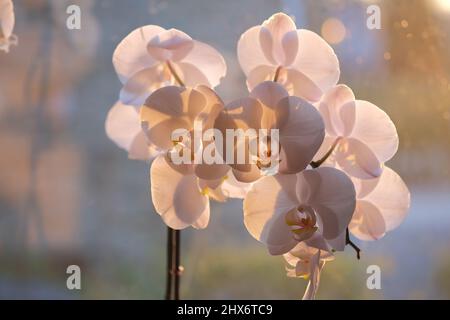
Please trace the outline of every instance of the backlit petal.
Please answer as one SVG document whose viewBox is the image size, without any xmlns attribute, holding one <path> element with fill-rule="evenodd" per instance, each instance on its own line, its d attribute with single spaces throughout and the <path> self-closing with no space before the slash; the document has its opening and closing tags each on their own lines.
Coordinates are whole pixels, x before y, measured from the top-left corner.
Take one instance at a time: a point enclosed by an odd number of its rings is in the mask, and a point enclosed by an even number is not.
<svg viewBox="0 0 450 320">
<path fill-rule="evenodd" d="M 328 167 L 322 167 L 312 170 L 306 170 L 298 175 L 297 188 L 297 195 L 302 202 L 301 204 L 312 206 L 321 219 L 323 228 L 322 233 L 325 239 L 334 239 L 344 232 L 351 220 L 355 207 L 355 190 L 352 182 L 343 171 Z M 309 192 L 305 192 L 305 183 L 309 188 Z"/>
<path fill-rule="evenodd" d="M 254 238 L 268 245 L 269 249 L 272 254 L 279 254 L 285 253 L 291 249 L 284 252 L 279 252 L 286 249 L 296 243 L 285 221 L 285 214 L 292 209 L 297 207 L 298 203 L 294 193 L 296 180 L 296 175 L 279 175 L 264 177 L 254 183 L 244 200 L 244 223 L 247 229 Z"/>
<path fill-rule="evenodd" d="M 197 177 L 191 174 L 184 175 L 173 169 L 167 162 L 163 156 L 159 156 L 154 161 L 151 167 L 151 193 L 153 203 L 157 212 L 168 226 L 174 229 L 183 229 L 195 223 L 205 214 L 209 214 L 209 205 L 208 198 L 200 193 Z M 199 222 L 198 227 L 205 227 L 204 223 Z"/>
<path fill-rule="evenodd" d="M 339 62 L 332 48 L 318 35 L 311 31 L 302 29 L 297 31 L 299 46 L 298 54 L 295 60 L 290 67 L 303 73 L 315 83 L 324 93 L 338 82 L 340 73 Z"/>
<path fill-rule="evenodd" d="M 223 57 L 217 50 L 210 46 L 204 43 L 194 40 L 193 41 L 194 45 L 187 56 L 180 60 L 181 63 L 189 64 L 196 67 L 204 76 L 208 81 L 208 83 L 196 83 L 196 85 L 201 84 L 205 84 L 210 86 L 213 88 L 219 85 L 221 79 L 225 76 L 227 69 L 225 61 Z M 187 78 L 187 74 L 185 77 Z"/>
<path fill-rule="evenodd" d="M 261 26 L 254 26 L 242 34 L 238 42 L 237 49 L 238 59 L 241 67 L 245 74 L 247 75 L 254 69 L 259 66 L 270 65 L 274 65 L 274 62 L 269 60 L 264 53 L 263 49 L 260 43 L 260 34 Z"/>
<path fill-rule="evenodd" d="M 321 146 L 325 136 L 324 125 L 322 118 L 316 108 L 301 98 L 295 97 L 289 97 L 281 100 L 277 107 L 277 114 L 281 148 L 280 164 L 279 173 L 295 173 L 299 172 L 307 167 Z"/>
<path fill-rule="evenodd" d="M 124 83 L 132 76 L 136 73 L 152 66 L 156 63 L 156 60 L 150 56 L 147 50 L 147 45 L 149 41 L 159 33 L 165 31 L 165 29 L 155 25 L 146 25 L 148 26 L 141 27 L 134 30 L 121 41 L 113 53 L 113 63 L 120 80 Z"/>
</svg>

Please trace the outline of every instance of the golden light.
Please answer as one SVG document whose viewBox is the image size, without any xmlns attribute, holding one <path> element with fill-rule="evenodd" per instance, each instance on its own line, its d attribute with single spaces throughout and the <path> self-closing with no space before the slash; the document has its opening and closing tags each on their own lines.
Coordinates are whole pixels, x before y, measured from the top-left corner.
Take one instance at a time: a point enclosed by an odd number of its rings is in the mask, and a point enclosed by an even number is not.
<svg viewBox="0 0 450 320">
<path fill-rule="evenodd" d="M 449 11 L 450 13 L 450 0 L 434 0 L 435 6 L 442 10 Z"/>
<path fill-rule="evenodd" d="M 323 38 L 328 42 L 332 44 L 337 44 L 341 42 L 345 39 L 346 33 L 346 28 L 342 22 L 338 19 L 334 18 L 329 18 L 322 24 L 321 33 Z"/>
</svg>

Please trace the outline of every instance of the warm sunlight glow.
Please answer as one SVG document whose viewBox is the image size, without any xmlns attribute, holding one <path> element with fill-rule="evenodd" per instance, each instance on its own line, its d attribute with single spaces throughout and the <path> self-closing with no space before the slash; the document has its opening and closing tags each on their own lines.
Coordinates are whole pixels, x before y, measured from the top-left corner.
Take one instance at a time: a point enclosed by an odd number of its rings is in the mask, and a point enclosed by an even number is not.
<svg viewBox="0 0 450 320">
<path fill-rule="evenodd" d="M 435 3 L 438 8 L 442 10 L 449 11 L 450 13 L 450 0 L 434 0 Z"/>
</svg>

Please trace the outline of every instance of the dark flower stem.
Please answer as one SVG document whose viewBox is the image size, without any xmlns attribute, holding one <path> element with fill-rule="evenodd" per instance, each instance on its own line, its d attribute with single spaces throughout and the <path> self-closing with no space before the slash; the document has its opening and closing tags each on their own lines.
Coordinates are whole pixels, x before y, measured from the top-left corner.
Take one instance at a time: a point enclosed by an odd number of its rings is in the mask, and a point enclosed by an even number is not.
<svg viewBox="0 0 450 320">
<path fill-rule="evenodd" d="M 185 87 L 185 85 L 183 81 L 181 79 L 179 75 L 178 75 L 170 61 L 167 61 L 166 64 L 169 70 L 175 79 L 178 84 L 182 87 Z"/>
<path fill-rule="evenodd" d="M 180 300 L 180 281 L 181 275 L 183 268 L 181 265 L 180 251 L 181 241 L 181 231 L 172 229 L 173 228 L 168 227 L 167 238 L 167 258 L 166 291 L 165 300 Z M 185 87 L 185 85 L 169 60 L 166 64 L 169 70 L 180 87 Z"/>
<path fill-rule="evenodd" d="M 273 77 L 273 82 L 277 82 L 279 78 L 280 73 L 282 68 L 281 66 L 278 66 L 275 72 L 274 79 Z"/>
<path fill-rule="evenodd" d="M 171 300 L 172 298 L 172 275 L 173 265 L 172 252 L 173 240 L 172 233 L 175 231 L 169 227 L 167 229 L 167 251 L 166 282 L 166 290 L 165 299 L 167 300 Z"/>
<path fill-rule="evenodd" d="M 346 244 L 349 245 L 356 251 L 357 259 L 360 260 L 360 253 L 361 251 L 359 247 L 350 240 L 349 230 L 347 227 L 346 232 Z"/>
</svg>

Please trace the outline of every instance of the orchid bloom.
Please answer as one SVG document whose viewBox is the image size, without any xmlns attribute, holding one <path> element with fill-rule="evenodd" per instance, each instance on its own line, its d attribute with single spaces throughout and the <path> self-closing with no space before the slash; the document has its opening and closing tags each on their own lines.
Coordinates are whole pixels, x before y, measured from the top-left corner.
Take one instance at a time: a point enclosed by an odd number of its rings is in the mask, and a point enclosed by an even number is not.
<svg viewBox="0 0 450 320">
<path fill-rule="evenodd" d="M 380 176 L 383 170 L 384 163 L 393 157 L 397 150 L 399 141 L 395 126 L 387 114 L 372 103 L 356 99 L 351 89 L 344 85 L 338 85 L 325 94 L 319 104 L 318 108 L 322 115 L 326 129 L 326 136 L 323 145 L 315 158 L 321 158 L 329 150 L 333 150 L 332 156 L 328 160 L 328 164 L 335 165 L 351 176 L 362 179 L 371 179 Z"/>
<path fill-rule="evenodd" d="M 314 106 L 301 98 L 289 95 L 287 91 L 279 84 L 271 81 L 266 81 L 255 87 L 251 92 L 249 97 L 231 102 L 219 115 L 215 122 L 215 127 L 225 134 L 228 129 L 241 129 L 245 131 L 252 129 L 256 130 L 265 129 L 269 131 L 275 129 L 279 132 L 279 152 L 277 161 L 279 161 L 278 172 L 287 174 L 297 173 L 307 167 L 322 144 L 324 137 L 324 124 L 320 115 Z M 262 155 L 252 158 L 247 155 L 245 163 L 234 163 L 230 165 L 237 180 L 247 183 L 256 181 L 264 174 L 264 170 L 267 165 L 262 164 Z M 274 153 L 278 150 L 268 150 Z"/>
<path fill-rule="evenodd" d="M 133 31 L 119 43 L 113 55 L 113 64 L 123 86 L 120 95 L 120 99 L 123 103 L 138 106 L 142 105 L 150 94 L 155 90 L 164 86 L 178 84 L 187 86 L 204 85 L 212 88 L 218 85 L 221 78 L 226 74 L 226 64 L 220 53 L 208 45 L 193 39 L 183 32 L 176 29 L 167 29 L 154 25 L 148 25 L 137 29 Z"/>
<path fill-rule="evenodd" d="M 137 107 L 126 105 L 118 101 L 109 111 L 106 119 L 105 126 L 107 136 L 121 148 L 127 151 L 130 159 L 141 160 L 153 160 L 159 153 L 158 149 L 148 141 L 141 127 L 139 114 L 139 110 Z"/>
<path fill-rule="evenodd" d="M 302 241 L 312 247 L 328 251 L 337 250 L 343 250 L 345 243 L 345 235 L 346 229 L 352 217 L 355 207 L 355 191 L 352 181 L 342 171 L 328 167 L 321 167 L 317 169 L 308 169 L 298 174 L 267 176 L 255 182 L 252 188 L 247 194 L 244 200 L 244 222 L 247 229 L 253 237 L 266 245 L 270 254 L 275 255 L 283 254 L 289 251 Z"/>
<path fill-rule="evenodd" d="M 355 186 L 357 199 L 355 212 L 349 226 L 350 232 L 359 239 L 366 241 L 377 240 L 381 238 L 388 232 L 398 227 L 406 217 L 410 206 L 410 194 L 407 187 L 399 175 L 390 168 L 385 167 L 381 176 L 375 179 L 368 180 L 352 179 Z"/>
<path fill-rule="evenodd" d="M 185 88 L 173 86 L 168 86 L 157 90 L 151 94 L 142 107 L 140 113 L 141 124 L 149 142 L 162 152 L 151 164 L 151 190 L 152 200 L 156 210 L 168 226 L 174 229 L 183 229 L 189 226 L 196 228 L 205 228 L 209 221 L 209 197 L 222 202 L 226 197 L 226 192 L 220 188 L 230 169 L 227 165 L 202 163 L 198 164 L 177 164 L 172 161 L 171 152 L 175 149 L 179 152 L 192 156 L 192 141 L 175 141 L 171 138 L 174 130 L 184 129 L 188 132 L 195 130 L 195 122 L 201 121 L 203 131 L 211 127 L 217 115 L 223 108 L 223 103 L 213 90 L 205 86 L 198 86 L 194 88 Z"/>
<path fill-rule="evenodd" d="M 303 278 L 309 280 L 303 299 L 304 300 L 310 300 L 314 299 L 317 292 L 320 280 L 320 274 L 326 262 L 334 260 L 334 255 L 326 251 L 310 247 L 304 243 L 299 243 L 289 252 L 283 255 L 284 258 L 288 264 L 286 268 L 288 277 L 292 277 Z"/>
<path fill-rule="evenodd" d="M 247 77 L 247 84 L 250 91 L 261 82 L 268 80 L 278 81 L 284 85 L 291 95 L 295 95 L 314 102 L 319 100 L 323 93 L 338 83 L 340 73 L 338 60 L 332 48 L 316 33 L 303 29 L 297 30 L 295 23 L 289 16 L 283 13 L 276 13 L 261 25 L 252 27 L 242 34 L 238 43 L 237 51 L 240 64 Z"/>
<path fill-rule="evenodd" d="M 18 41 L 17 36 L 13 34 L 13 31 L 15 23 L 14 6 L 12 0 L 0 0 L 0 50 L 5 52 L 9 52 L 10 45 L 17 45 Z"/>
</svg>

